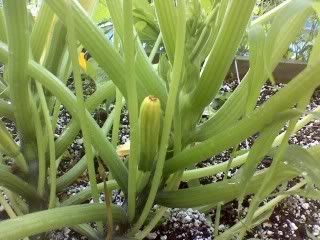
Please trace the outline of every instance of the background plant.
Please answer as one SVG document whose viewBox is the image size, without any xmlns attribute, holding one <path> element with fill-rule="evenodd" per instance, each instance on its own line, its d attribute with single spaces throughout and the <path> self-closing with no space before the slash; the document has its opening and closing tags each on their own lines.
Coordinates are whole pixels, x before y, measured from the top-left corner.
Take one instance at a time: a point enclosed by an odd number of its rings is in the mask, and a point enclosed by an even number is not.
<svg viewBox="0 0 320 240">
<path fill-rule="evenodd" d="M 317 108 L 315 112 L 304 111 L 312 93 L 319 84 L 319 36 L 315 37 L 307 68 L 263 105 L 256 108 L 256 103 L 263 84 L 269 79 L 274 82 L 272 72 L 300 32 L 308 17 L 320 14 L 320 2 L 311 0 L 288 0 L 251 22 L 251 17 L 256 5 L 254 0 L 242 1 L 152 0 L 107 0 L 104 9 L 108 9 L 112 24 L 112 42 L 95 23 L 98 1 L 48 0 L 42 2 L 37 18 L 33 19 L 27 8 L 27 1 L 6 0 L 0 14 L 0 58 L 5 70 L 1 85 L 0 115 L 14 122 L 19 134 L 19 142 L 15 142 L 6 128 L 1 124 L 0 150 L 9 159 L 0 165 L 0 184 L 11 193 L 9 200 L 14 212 L 10 219 L 0 223 L 1 239 L 19 239 L 65 226 L 69 226 L 93 239 L 103 238 L 103 223 L 108 222 L 108 239 L 120 235 L 129 238 L 142 239 L 150 232 L 162 217 L 168 207 L 193 207 L 203 211 L 222 205 L 234 199 L 239 199 L 239 206 L 246 195 L 255 194 L 245 219 L 216 238 L 225 239 L 235 236 L 244 237 L 247 230 L 266 217 L 277 203 L 292 192 L 315 197 L 319 197 L 319 145 L 306 149 L 288 144 L 289 137 L 319 115 Z M 250 69 L 237 88 L 217 112 L 207 121 L 200 121 L 203 111 L 217 95 L 246 32 L 248 37 L 250 61 Z M 148 121 L 139 119 L 140 103 L 150 94 L 161 103 L 162 113 L 159 139 L 153 159 L 144 159 L 139 157 L 153 146 L 141 145 L 141 136 L 147 128 Z M 57 168 L 64 153 L 81 129 L 86 153 L 81 160 L 61 177 L 57 177 Z M 123 160 L 117 155 L 116 148 L 123 97 L 128 105 L 131 133 L 129 158 Z M 57 194 L 75 181 L 87 168 L 91 186 L 60 203 Z M 180 181 L 197 183 L 199 178 L 226 171 L 241 166 L 235 177 L 215 183 L 178 189 Z M 96 91 L 85 100 L 82 91 L 81 71 L 78 56 L 84 47 L 92 55 L 92 60 L 80 62 L 84 72 L 96 81 Z M 109 102 L 115 100 L 115 108 L 101 129 L 90 114 L 105 101 Z M 234 148 L 234 156 L 227 162 L 203 168 L 195 168 L 196 164 L 229 148 Z M 72 120 L 60 136 L 53 139 L 61 104 L 71 113 Z M 275 188 L 300 175 L 302 179 L 291 191 L 274 193 L 278 196 L 259 209 L 260 202 L 272 194 Z M 123 206 L 111 205 L 109 197 L 112 189 L 121 189 L 127 201 Z M 237 155 L 236 146 L 255 133 L 258 137 L 251 149 Z M 265 155 L 273 156 L 272 166 L 261 171 L 255 169 Z M 97 184 L 94 154 L 100 166 L 100 175 L 105 179 L 109 173 L 109 181 Z M 148 174 L 138 168 L 140 161 L 154 162 Z M 71 72 L 76 90 L 74 94 L 65 86 Z M 99 203 L 99 192 L 105 193 L 107 203 Z M 105 137 L 112 127 L 112 143 Z M 94 204 L 80 204 L 92 197 Z M 97 229 L 92 228 L 88 222 L 97 222 Z M 284 125 L 287 130 L 279 134 Z M 160 208 L 152 209 L 156 203 Z"/>
</svg>

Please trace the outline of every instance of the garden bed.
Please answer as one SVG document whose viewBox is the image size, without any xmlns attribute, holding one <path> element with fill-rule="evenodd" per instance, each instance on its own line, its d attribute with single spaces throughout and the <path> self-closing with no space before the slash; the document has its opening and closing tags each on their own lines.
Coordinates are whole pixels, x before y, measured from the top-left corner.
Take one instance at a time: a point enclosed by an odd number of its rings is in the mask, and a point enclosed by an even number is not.
<svg viewBox="0 0 320 240">
<path fill-rule="evenodd" d="M 296 196 L 290 196 L 275 207 L 274 211 L 268 220 L 257 226 L 249 232 L 248 237 L 260 239 L 296 239 L 300 240 L 308 239 L 308 232 L 316 236 L 320 236 L 320 201 L 315 201 Z M 214 208 L 206 214 L 204 214 L 192 209 L 173 209 L 166 212 L 167 219 L 162 222 L 148 237 L 148 239 L 158 239 L 162 240 L 169 239 L 213 239 L 215 212 Z M 312 146 L 319 143 L 320 139 L 320 121 L 317 120 L 310 123 L 302 129 L 294 136 L 290 140 L 291 143 L 298 144 L 305 147 Z M 73 166 L 84 154 L 84 150 L 80 133 L 69 149 L 58 169 L 60 176 Z M 237 202 L 235 200 L 222 206 L 219 228 L 219 233 L 221 233 L 239 221 L 237 209 L 238 207 Z M 78 180 L 64 191 L 59 194 L 61 200 L 67 198 L 88 186 L 88 177 L 86 171 Z M 63 229 L 51 232 L 47 238 L 51 239 L 88 239 L 68 228 Z M 126 108 L 124 108 L 121 117 L 121 128 L 119 134 L 119 142 L 123 144 L 128 141 L 130 132 L 128 114 Z M 258 104 L 261 104 L 281 88 L 284 84 L 278 84 L 274 86 L 267 84 L 262 89 Z M 231 150 L 215 156 L 199 164 L 198 167 L 202 167 L 227 161 L 230 157 Z M 56 136 L 58 137 L 70 120 L 70 115 L 63 107 L 59 119 L 59 126 L 56 131 Z M 92 114 L 98 122 L 103 123 L 114 106 L 112 104 L 106 110 L 103 106 Z M 234 90 L 237 85 L 237 81 L 233 81 L 226 84 L 221 88 L 220 93 L 221 99 L 215 99 L 223 102 L 224 97 L 230 92 Z M 216 175 L 204 178 L 200 180 L 201 184 L 206 184 L 223 180 L 223 172 Z M 310 110 L 320 106 L 320 90 L 317 90 L 314 94 L 311 102 L 309 106 Z M 115 190 L 113 193 L 113 202 L 120 205 L 124 202 L 120 192 Z M 254 141 L 254 137 L 248 139 L 239 145 L 239 149 L 245 149 L 252 145 Z M 244 214 L 249 206 L 250 197 L 247 197 L 242 205 Z M 270 165 L 271 160 L 266 158 L 259 167 L 261 169 Z M 7 120 L 7 124 L 18 141 L 14 126 Z M 237 169 L 229 170 L 228 177 L 236 173 Z M 86 82 L 88 89 L 95 87 L 88 82 Z M 97 177 L 101 182 L 102 180 L 97 171 Z M 187 184 L 182 183 L 180 187 L 187 187 Z M 104 200 L 104 195 L 101 193 L 101 200 Z M 2 220 L 6 217 L 3 213 Z M 69 84 L 71 90 L 73 86 Z M 3 208 L 1 212 L 4 213 Z"/>
</svg>

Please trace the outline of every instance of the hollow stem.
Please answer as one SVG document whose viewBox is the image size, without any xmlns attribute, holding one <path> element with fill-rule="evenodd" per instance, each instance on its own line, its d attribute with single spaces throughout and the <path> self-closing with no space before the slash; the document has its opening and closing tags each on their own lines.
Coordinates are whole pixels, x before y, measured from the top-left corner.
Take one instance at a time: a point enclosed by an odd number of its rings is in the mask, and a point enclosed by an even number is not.
<svg viewBox="0 0 320 240">
<path fill-rule="evenodd" d="M 123 18 L 124 30 L 123 39 L 124 61 L 127 68 L 126 73 L 126 86 L 128 101 L 127 101 L 129 113 L 130 121 L 130 146 L 129 167 L 128 190 L 128 212 L 129 220 L 132 222 L 135 216 L 136 206 L 136 194 L 137 168 L 139 156 L 139 137 L 138 104 L 138 98 L 134 64 L 135 56 L 135 45 L 133 27 L 132 0 L 123 1 Z"/>
</svg>

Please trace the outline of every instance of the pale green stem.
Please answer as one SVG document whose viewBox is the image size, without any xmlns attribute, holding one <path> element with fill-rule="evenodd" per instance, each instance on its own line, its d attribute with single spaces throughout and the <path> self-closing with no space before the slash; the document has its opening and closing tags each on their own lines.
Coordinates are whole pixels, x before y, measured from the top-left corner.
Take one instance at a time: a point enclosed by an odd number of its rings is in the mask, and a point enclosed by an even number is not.
<svg viewBox="0 0 320 240">
<path fill-rule="evenodd" d="M 113 123 L 112 136 L 112 141 L 111 141 L 114 147 L 116 147 L 118 143 L 119 135 L 120 119 L 122 106 L 122 99 L 123 97 L 119 89 L 117 87 L 116 89 L 116 94 L 115 111 L 115 115 Z M 114 35 L 115 46 L 118 51 L 119 51 L 120 48 L 119 35 L 117 34 Z"/>
<path fill-rule="evenodd" d="M 116 147 L 118 143 L 119 135 L 120 120 L 121 114 L 121 110 L 123 105 L 122 103 L 122 99 L 123 97 L 119 89 L 116 89 L 116 97 L 114 118 L 112 130 L 112 145 Z"/>
<path fill-rule="evenodd" d="M 136 83 L 134 63 L 135 57 L 135 51 L 133 27 L 132 0 L 123 1 L 123 20 L 124 28 L 123 41 L 124 61 L 127 68 L 126 73 L 126 86 L 128 101 L 127 101 L 129 113 L 130 121 L 130 146 L 129 167 L 128 190 L 128 212 L 129 220 L 132 222 L 135 216 L 136 206 L 136 194 L 137 168 L 139 156 L 139 137 L 138 104 L 137 85 Z"/>
<path fill-rule="evenodd" d="M 86 115 L 86 111 L 83 93 L 83 88 L 78 59 L 77 42 L 75 33 L 74 28 L 74 19 L 72 11 L 71 2 L 67 1 L 67 5 L 69 12 L 67 19 L 67 28 L 68 32 L 67 36 L 68 42 L 69 52 L 72 64 L 73 74 L 75 85 L 76 94 L 77 100 L 77 105 L 76 107 L 79 113 L 80 124 L 83 136 L 83 140 L 86 152 L 86 156 L 88 169 L 90 184 L 92 187 L 92 196 L 95 203 L 99 203 L 99 193 L 97 188 L 97 184 L 94 163 L 94 158 L 92 146 L 91 141 L 93 136 L 91 134 L 90 127 L 87 120 L 85 116 Z"/>
<path fill-rule="evenodd" d="M 211 32 L 213 31 L 212 24 L 215 20 L 219 12 L 220 7 L 220 3 L 218 3 L 211 12 L 207 19 L 205 23 L 205 26 L 201 33 L 199 38 L 197 41 L 195 46 L 192 51 L 190 55 L 190 59 L 193 61 L 201 52 L 204 47 L 210 36 L 210 30 Z"/>
<path fill-rule="evenodd" d="M 35 103 L 33 103 L 32 109 L 34 117 L 35 130 L 37 143 L 37 152 L 39 165 L 38 176 L 38 186 L 37 190 L 40 196 L 44 196 L 45 192 L 46 176 L 46 151 L 45 147 L 46 143 L 46 140 L 41 123 L 40 116 L 39 112 Z"/>
<path fill-rule="evenodd" d="M 183 177 L 183 181 L 187 181 L 212 175 L 222 172 L 227 168 L 227 162 L 223 162 L 213 166 L 210 166 L 202 168 L 190 170 L 185 171 Z M 291 136 L 313 120 L 314 120 L 315 116 L 312 114 L 308 114 L 308 115 L 304 117 L 297 123 Z M 246 160 L 248 155 L 248 153 L 246 153 L 241 155 L 234 158 L 231 164 L 230 168 L 234 168 L 239 166 L 243 164 Z M 275 138 L 274 143 L 273 141 L 272 147 L 275 147 L 279 145 L 283 139 L 285 132 L 283 132 Z M 320 107 L 317 107 L 313 112 L 317 113 L 320 112 Z"/>
<path fill-rule="evenodd" d="M 152 63 L 156 54 L 157 54 L 157 52 L 162 41 L 162 36 L 160 32 L 158 36 L 158 37 L 155 43 L 149 56 L 149 61 Z"/>
<path fill-rule="evenodd" d="M 91 186 L 90 186 L 85 189 L 74 195 L 69 198 L 61 203 L 61 206 L 66 206 L 83 203 L 85 201 L 91 196 Z M 110 191 L 120 188 L 115 180 L 110 180 L 106 182 L 108 190 Z M 103 192 L 104 190 L 104 183 L 100 183 L 97 185 L 98 187 L 99 192 Z"/>
<path fill-rule="evenodd" d="M 16 124 L 21 140 L 21 144 L 22 152 L 26 158 L 27 162 L 36 161 L 36 144 L 31 106 L 31 101 L 29 89 L 29 85 L 30 79 L 28 78 L 27 71 L 29 55 L 29 34 L 26 30 L 28 27 L 28 17 L 26 1 L 16 0 L 2 2 L 4 5 L 4 10 L 7 27 L 8 49 L 10 53 L 7 66 L 10 95 L 15 111 Z"/>
<path fill-rule="evenodd" d="M 264 24 L 269 22 L 275 15 L 279 13 L 279 11 L 283 10 L 292 0 L 286 0 L 277 6 L 273 8 L 269 11 L 264 14 L 251 22 L 251 26 L 253 25 L 260 24 Z"/>
<path fill-rule="evenodd" d="M 37 193 L 36 189 L 32 186 L 18 177 L 9 172 L 7 166 L 0 165 L 0 180 L 1 186 L 2 186 L 18 194 L 19 194 L 29 200 L 38 201 L 39 205 L 42 200 L 41 196 Z"/>
<path fill-rule="evenodd" d="M 83 205 L 79 205 L 64 207 L 56 208 L 29 214 L 12 219 L 0 222 L 0 229 L 1 235 L 0 239 L 13 239 L 20 239 L 24 237 L 68 226 L 72 226 L 87 222 L 102 221 L 106 221 L 105 214 L 105 204 L 87 204 Z M 112 210 L 113 218 L 116 223 L 122 224 L 126 224 L 126 216 L 124 212 L 120 207 L 113 205 Z"/>
<path fill-rule="evenodd" d="M 39 11 L 39 13 L 37 17 L 37 20 L 34 25 L 32 31 L 30 38 L 32 55 L 35 61 L 39 62 L 43 53 L 45 46 L 45 44 L 48 38 L 54 16 L 52 11 L 45 1 L 43 2 Z"/>
<path fill-rule="evenodd" d="M 47 104 L 42 86 L 41 84 L 37 82 L 36 85 L 43 114 L 46 129 L 47 135 L 48 133 L 49 148 L 49 152 L 50 174 L 50 191 L 49 204 L 49 208 L 52 208 L 56 206 L 56 173 L 57 175 L 56 162 L 55 146 L 54 139 L 54 131 L 52 127 L 51 122 L 49 110 Z M 39 177 L 44 174 L 45 174 L 45 169 L 41 169 L 42 171 L 41 173 L 40 170 L 40 166 L 39 168 Z M 43 143 L 38 143 L 41 144 Z"/>
<path fill-rule="evenodd" d="M 19 196 L 17 195 L 13 192 L 9 190 L 4 188 L 4 194 L 5 194 L 7 198 L 10 203 L 10 205 L 18 217 L 19 216 L 23 215 L 28 212 L 28 206 L 24 200 Z"/>
<path fill-rule="evenodd" d="M 10 133 L 7 128 L 2 122 L 0 119 L 0 137 L 1 135 L 0 142 L 0 151 L 5 154 L 15 159 L 15 162 L 22 172 L 27 173 L 28 173 L 28 166 L 26 161 L 23 155 L 20 150 L 19 146 L 13 139 Z"/>
<path fill-rule="evenodd" d="M 219 234 L 220 217 L 221 213 L 221 208 L 222 204 L 221 202 L 217 204 L 215 215 L 214 231 L 214 237 L 217 237 Z"/>
</svg>

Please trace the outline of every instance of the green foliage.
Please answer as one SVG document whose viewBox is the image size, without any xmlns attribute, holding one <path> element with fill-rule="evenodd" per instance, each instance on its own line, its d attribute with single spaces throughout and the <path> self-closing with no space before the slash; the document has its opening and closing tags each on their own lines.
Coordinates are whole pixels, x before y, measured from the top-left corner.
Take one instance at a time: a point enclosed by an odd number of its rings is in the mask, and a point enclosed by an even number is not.
<svg viewBox="0 0 320 240">
<path fill-rule="evenodd" d="M 50 230 L 67 226 L 93 239 L 105 235 L 101 226 L 108 215 L 108 237 L 118 235 L 132 239 L 143 239 L 161 219 L 167 207 L 194 207 L 200 209 L 210 209 L 235 199 L 241 201 L 248 194 L 255 194 L 243 224 L 236 224 L 217 237 L 217 239 L 244 238 L 248 229 L 262 222 L 269 216 L 277 203 L 292 193 L 318 199 L 320 182 L 319 145 L 308 149 L 287 144 L 289 137 L 319 115 L 319 108 L 312 112 L 305 109 L 315 88 L 319 86 L 319 62 L 320 36 L 315 34 L 309 36 L 314 45 L 309 47 L 310 55 L 307 68 L 261 106 L 257 107 L 257 102 L 262 86 L 268 79 L 273 80 L 272 72 L 296 40 L 309 17 L 318 20 L 319 4 L 316 0 L 289 0 L 282 3 L 278 1 L 162 0 L 103 1 L 85 0 L 44 0 L 35 21 L 28 19 L 27 0 L 4 1 L 4 8 L 0 10 L 0 60 L 4 65 L 4 76 L 0 80 L 0 117 L 9 119 L 16 124 L 20 141 L 16 142 L 0 119 L 0 152 L 10 159 L 10 165 L 3 161 L 0 165 L 0 186 L 15 197 L 8 198 L 11 204 L 23 199 L 24 207 L 17 206 L 11 216 L 22 216 L 0 222 L 0 239 L 17 239 L 44 233 Z M 223 95 L 218 91 L 244 38 L 248 43 L 250 68 L 234 92 Z M 66 151 L 81 130 L 86 152 L 83 158 L 59 177 L 57 171 L 63 157 L 68 158 Z M 128 106 L 131 132 L 127 159 L 122 159 L 118 146 L 119 121 L 124 100 Z M 236 175 L 223 181 L 204 185 L 192 184 L 186 189 L 178 189 L 180 181 L 195 182 L 202 178 L 237 167 L 239 171 Z M 59 200 L 56 196 L 74 182 L 86 169 L 89 173 L 90 186 L 76 194 Z M 99 203 L 99 193 L 113 190 L 120 189 L 126 200 L 126 207 Z M 197 164 L 230 148 L 236 149 L 228 162 L 201 168 Z M 278 193 L 277 197 L 260 208 L 260 203 L 280 185 L 298 176 L 303 180 L 288 191 Z M 62 104 L 72 116 L 72 120 L 55 140 L 54 134 Z M 97 109 L 106 108 L 113 100 L 117 105 L 100 127 L 90 113 Z M 95 82 L 95 91 L 89 96 L 84 96 L 80 72 Z M 237 151 L 237 146 L 252 135 L 258 136 L 253 146 L 245 151 Z M 255 170 L 265 156 L 273 157 L 273 165 L 260 171 Z M 146 110 L 143 98 L 153 95 L 157 102 L 156 109 Z M 99 160 L 99 175 L 105 182 L 98 183 L 93 159 Z M 207 120 L 200 117 L 208 107 L 212 109 Z M 80 53 L 85 49 L 92 57 L 85 61 Z M 68 79 L 75 84 L 76 91 L 72 92 L 67 86 Z M 100 22 L 108 22 L 108 29 L 99 29 Z M 92 228 L 88 223 L 94 221 L 98 223 L 98 230 Z M 93 197 L 95 204 L 80 204 Z M 283 134 L 278 133 L 287 123 L 289 127 Z M 112 128 L 112 142 L 106 137 Z M 110 216 L 120 228 L 114 228 Z M 250 20 L 253 14 L 259 15 L 258 19 Z M 161 206 L 153 212 L 156 203 Z M 298 121 L 303 114 L 307 115 Z"/>
</svg>

